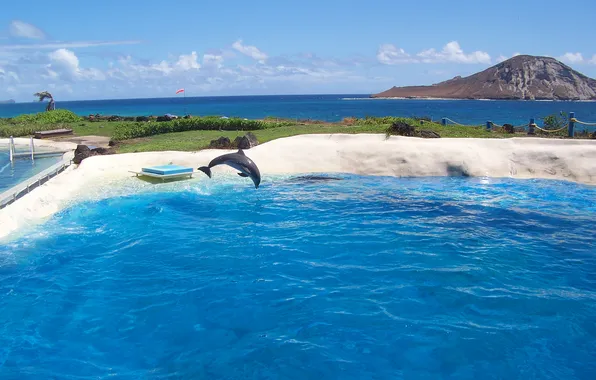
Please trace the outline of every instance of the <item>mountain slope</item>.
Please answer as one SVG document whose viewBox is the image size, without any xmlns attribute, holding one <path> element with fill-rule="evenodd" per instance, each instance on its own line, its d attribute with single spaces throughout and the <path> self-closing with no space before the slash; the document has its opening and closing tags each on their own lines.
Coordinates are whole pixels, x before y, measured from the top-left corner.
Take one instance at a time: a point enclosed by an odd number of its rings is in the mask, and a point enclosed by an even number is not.
<svg viewBox="0 0 596 380">
<path fill-rule="evenodd" d="M 500 63 L 485 70 L 464 78 L 458 77 L 430 86 L 419 86 L 395 87 L 370 97 L 419 97 L 465 99 L 512 99 L 535 100 L 596 100 L 596 81 L 574 70 L 554 58 L 520 55 Z"/>
</svg>

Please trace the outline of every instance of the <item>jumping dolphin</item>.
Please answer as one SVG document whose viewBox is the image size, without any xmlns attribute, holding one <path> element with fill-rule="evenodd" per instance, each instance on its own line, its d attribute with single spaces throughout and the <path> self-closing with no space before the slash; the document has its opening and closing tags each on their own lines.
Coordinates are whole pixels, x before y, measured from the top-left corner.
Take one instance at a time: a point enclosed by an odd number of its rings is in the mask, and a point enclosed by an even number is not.
<svg viewBox="0 0 596 380">
<path fill-rule="evenodd" d="M 224 164 L 236 169 L 239 171 L 238 175 L 242 177 L 250 177 L 256 188 L 258 188 L 261 180 L 260 171 L 254 162 L 244 154 L 243 150 L 239 148 L 238 152 L 234 153 L 225 154 L 215 158 L 206 166 L 199 167 L 198 169 L 205 173 L 211 179 L 211 168 L 215 166 Z"/>
</svg>

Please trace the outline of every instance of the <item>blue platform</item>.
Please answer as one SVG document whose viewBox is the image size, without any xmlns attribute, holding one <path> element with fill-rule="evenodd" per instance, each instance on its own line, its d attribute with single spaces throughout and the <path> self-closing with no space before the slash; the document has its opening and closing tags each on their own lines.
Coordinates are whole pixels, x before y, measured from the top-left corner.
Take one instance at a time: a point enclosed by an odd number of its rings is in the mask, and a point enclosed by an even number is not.
<svg viewBox="0 0 596 380">
<path fill-rule="evenodd" d="M 193 168 L 176 165 L 164 165 L 160 166 L 157 166 L 142 168 L 142 172 L 162 175 L 185 174 L 189 174 L 193 172 Z"/>
<path fill-rule="evenodd" d="M 160 165 L 162 166 L 157 166 L 142 168 L 141 172 L 135 171 L 129 171 L 138 176 L 146 176 L 161 179 L 163 182 L 167 179 L 184 178 L 186 177 L 191 178 L 195 171 L 190 167 L 186 167 L 178 165 Z"/>
</svg>

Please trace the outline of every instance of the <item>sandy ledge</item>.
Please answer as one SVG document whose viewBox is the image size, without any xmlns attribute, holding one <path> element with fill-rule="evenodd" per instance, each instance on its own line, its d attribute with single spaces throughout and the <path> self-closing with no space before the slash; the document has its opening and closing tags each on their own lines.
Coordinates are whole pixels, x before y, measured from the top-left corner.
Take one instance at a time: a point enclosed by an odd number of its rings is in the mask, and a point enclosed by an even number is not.
<svg viewBox="0 0 596 380">
<path fill-rule="evenodd" d="M 264 183 L 273 180 L 267 176 L 297 173 L 347 173 L 363 175 L 400 176 L 437 176 L 462 175 L 488 177 L 534 178 L 566 180 L 596 186 L 596 141 L 529 138 L 495 139 L 426 139 L 394 136 L 388 139 L 378 134 L 329 134 L 323 135 L 303 135 L 275 140 L 244 152 L 260 167 Z M 166 164 L 170 163 L 194 167 L 207 164 L 211 159 L 229 151 L 215 150 L 205 150 L 197 152 L 151 152 L 89 157 L 78 168 L 73 165 L 60 175 L 4 209 L 0 210 L 0 239 L 21 227 L 42 221 L 55 213 L 79 200 L 99 199 L 110 196 L 149 191 L 155 186 L 134 177 L 128 170 L 139 170 L 144 166 Z M 214 177 L 211 181 L 221 180 L 236 171 L 226 166 L 213 168 Z M 192 182 L 210 180 L 201 173 L 197 173 Z M 177 184 L 179 189 L 189 186 Z"/>
</svg>

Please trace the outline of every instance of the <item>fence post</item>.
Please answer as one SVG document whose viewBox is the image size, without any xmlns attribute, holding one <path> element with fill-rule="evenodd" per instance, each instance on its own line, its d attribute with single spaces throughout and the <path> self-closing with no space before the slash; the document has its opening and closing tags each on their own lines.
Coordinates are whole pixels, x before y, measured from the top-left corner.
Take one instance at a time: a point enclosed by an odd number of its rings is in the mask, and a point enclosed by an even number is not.
<svg viewBox="0 0 596 380">
<path fill-rule="evenodd" d="M 568 133 L 568 137 L 574 137 L 574 126 L 575 122 L 574 121 L 575 117 L 575 113 L 570 111 L 569 116 Z"/>
<path fill-rule="evenodd" d="M 535 123 L 535 119 L 533 118 L 531 118 L 530 121 L 528 128 L 528 135 L 534 135 L 535 133 L 534 127 Z"/>
<path fill-rule="evenodd" d="M 441 121 L 442 126 L 446 126 L 447 125 L 447 121 L 446 118 L 442 118 Z"/>
<path fill-rule="evenodd" d="M 487 121 L 486 123 L 486 127 L 487 131 L 491 131 L 492 127 L 492 121 Z"/>
</svg>

